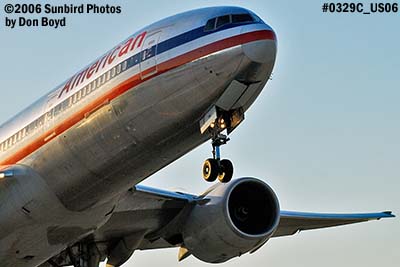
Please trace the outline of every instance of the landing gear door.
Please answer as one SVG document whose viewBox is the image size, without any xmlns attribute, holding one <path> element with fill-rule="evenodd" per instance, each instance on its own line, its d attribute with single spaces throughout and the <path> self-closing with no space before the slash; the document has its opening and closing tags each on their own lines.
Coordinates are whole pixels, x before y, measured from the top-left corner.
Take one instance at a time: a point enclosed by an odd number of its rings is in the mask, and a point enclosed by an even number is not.
<svg viewBox="0 0 400 267">
<path fill-rule="evenodd" d="M 157 65 L 157 48 L 161 32 L 162 31 L 158 31 L 150 34 L 146 36 L 146 38 L 141 48 L 141 55 L 140 62 L 139 67 L 140 65 L 140 71 L 141 79 L 144 79 L 158 72 Z"/>
</svg>

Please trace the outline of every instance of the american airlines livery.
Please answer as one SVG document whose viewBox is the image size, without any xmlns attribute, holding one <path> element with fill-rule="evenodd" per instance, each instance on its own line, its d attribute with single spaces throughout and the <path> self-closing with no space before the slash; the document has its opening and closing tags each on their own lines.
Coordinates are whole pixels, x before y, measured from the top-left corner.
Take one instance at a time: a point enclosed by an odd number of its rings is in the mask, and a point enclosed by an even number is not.
<svg viewBox="0 0 400 267">
<path fill-rule="evenodd" d="M 251 11 L 237 7 L 212 7 L 190 11 L 164 19 L 140 30 L 105 53 L 0 127 L 0 267 L 65 266 L 96 267 L 105 260 L 109 267 L 123 265 L 135 251 L 174 247 L 180 247 L 178 259 L 182 260 L 191 255 L 207 263 L 221 263 L 248 252 L 253 253 L 273 237 L 292 235 L 300 231 L 361 222 L 395 216 L 390 212 L 359 214 L 324 214 L 283 211 L 273 190 L 262 180 L 247 177 L 231 180 L 234 170 L 231 161 L 221 158 L 220 147 L 229 141 L 228 135 L 244 120 L 245 112 L 256 99 L 269 79 L 275 62 L 277 47 L 277 38 L 271 27 Z M 202 195 L 195 195 L 161 190 L 137 184 L 209 139 L 214 153 L 203 163 L 202 174 L 206 181 L 220 180 Z"/>
</svg>

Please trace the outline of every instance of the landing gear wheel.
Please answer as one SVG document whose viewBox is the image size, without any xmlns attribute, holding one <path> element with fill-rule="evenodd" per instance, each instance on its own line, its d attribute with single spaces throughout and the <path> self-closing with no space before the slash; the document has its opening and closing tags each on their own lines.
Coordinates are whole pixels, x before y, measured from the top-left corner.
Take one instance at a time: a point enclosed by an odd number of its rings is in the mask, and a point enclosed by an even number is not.
<svg viewBox="0 0 400 267">
<path fill-rule="evenodd" d="M 219 168 L 217 160 L 212 158 L 210 158 L 206 160 L 203 165 L 203 169 L 202 174 L 203 172 L 203 177 L 207 182 L 211 182 L 215 181 L 219 174 Z"/>
<path fill-rule="evenodd" d="M 233 165 L 231 161 L 226 159 L 220 161 L 220 174 L 219 172 L 218 178 L 221 183 L 226 183 L 230 182 L 233 176 Z"/>
<path fill-rule="evenodd" d="M 232 120 L 230 113 L 222 113 L 218 115 L 218 111 L 214 106 L 214 113 L 205 115 L 201 122 L 201 132 L 203 133 L 207 130 L 211 136 L 212 143 L 212 153 L 213 157 L 206 160 L 203 165 L 203 170 L 202 174 L 204 179 L 208 182 L 212 182 L 216 180 L 216 177 L 222 183 L 226 183 L 230 182 L 233 176 L 233 165 L 231 161 L 226 159 L 222 160 L 220 147 L 226 144 L 230 139 L 227 135 L 222 133 L 224 130 L 228 129 L 227 134 L 229 134 L 230 123 Z"/>
</svg>

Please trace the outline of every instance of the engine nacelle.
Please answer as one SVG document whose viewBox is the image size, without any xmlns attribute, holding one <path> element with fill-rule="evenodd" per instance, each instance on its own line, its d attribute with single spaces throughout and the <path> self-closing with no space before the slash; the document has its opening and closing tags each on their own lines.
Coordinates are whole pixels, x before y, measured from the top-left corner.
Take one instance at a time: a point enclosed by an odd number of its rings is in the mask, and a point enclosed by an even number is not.
<svg viewBox="0 0 400 267">
<path fill-rule="evenodd" d="M 239 178 L 227 184 L 219 184 L 211 188 L 206 192 L 204 197 L 193 209 L 187 220 L 183 232 L 183 237 L 184 245 L 194 256 L 203 261 L 211 263 L 220 263 L 248 252 L 269 239 L 277 228 L 280 218 L 280 210 L 278 200 L 273 190 L 264 182 L 254 178 Z"/>
</svg>

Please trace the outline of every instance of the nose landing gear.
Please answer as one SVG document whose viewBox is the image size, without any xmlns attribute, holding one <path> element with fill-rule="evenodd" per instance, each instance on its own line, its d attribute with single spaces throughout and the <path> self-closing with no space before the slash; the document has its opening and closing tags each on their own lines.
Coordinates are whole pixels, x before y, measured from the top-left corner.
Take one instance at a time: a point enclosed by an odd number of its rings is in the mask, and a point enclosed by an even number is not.
<svg viewBox="0 0 400 267">
<path fill-rule="evenodd" d="M 228 183 L 232 179 L 233 173 L 233 165 L 231 161 L 227 159 L 222 159 L 221 161 L 220 154 L 220 146 L 226 144 L 230 140 L 227 136 L 223 134 L 218 133 L 212 136 L 212 140 L 213 152 L 212 150 L 213 157 L 206 160 L 203 165 L 203 177 L 206 181 L 211 182 L 215 181 L 218 178 L 219 181 L 223 183 Z"/>
</svg>

